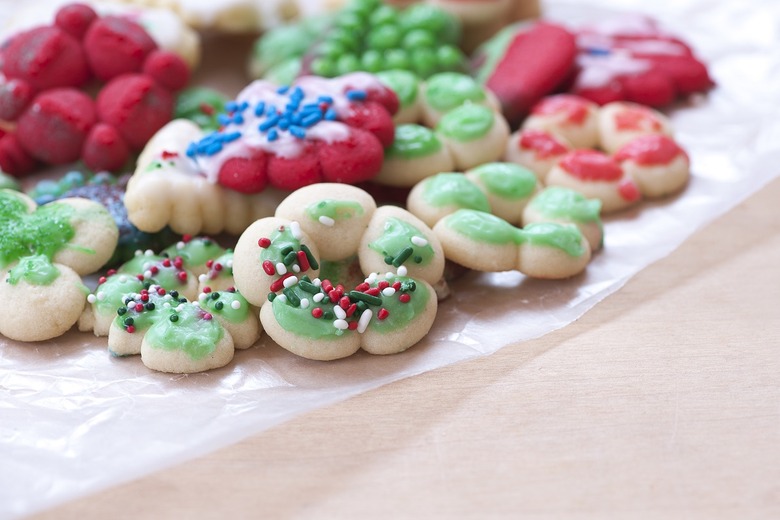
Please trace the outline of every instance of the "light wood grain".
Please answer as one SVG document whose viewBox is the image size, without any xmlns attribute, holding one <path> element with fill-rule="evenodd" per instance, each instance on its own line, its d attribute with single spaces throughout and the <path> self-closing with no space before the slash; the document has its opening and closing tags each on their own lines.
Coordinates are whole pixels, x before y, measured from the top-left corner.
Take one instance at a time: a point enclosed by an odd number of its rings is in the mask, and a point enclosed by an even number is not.
<svg viewBox="0 0 780 520">
<path fill-rule="evenodd" d="M 487 517 L 582 518 L 780 518 L 780 217 L 777 212 L 780 178 L 693 237 L 669 257 L 649 267 L 575 323 L 539 339 L 506 348 L 493 355 L 404 380 L 304 416 L 215 453 L 40 514 L 37 519 L 104 518 L 483 518 Z"/>
</svg>

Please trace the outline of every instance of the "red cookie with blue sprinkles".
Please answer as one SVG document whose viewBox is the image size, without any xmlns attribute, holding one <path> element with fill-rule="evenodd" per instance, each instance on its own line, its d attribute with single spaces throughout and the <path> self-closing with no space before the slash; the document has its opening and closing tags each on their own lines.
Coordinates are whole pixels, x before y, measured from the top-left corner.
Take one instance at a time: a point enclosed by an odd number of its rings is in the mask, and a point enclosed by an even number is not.
<svg viewBox="0 0 780 520">
<path fill-rule="evenodd" d="M 227 112 L 219 116 L 221 128 L 189 144 L 185 152 L 197 169 L 213 182 L 242 193 L 257 193 L 269 186 L 289 190 L 320 182 L 358 183 L 373 178 L 380 170 L 384 156 L 384 148 L 392 143 L 394 135 L 393 115 L 398 109 L 398 100 L 393 92 L 372 75 L 364 73 L 355 73 L 335 78 L 302 77 L 290 86 L 278 86 L 266 81 L 256 81 L 245 88 L 234 101 L 226 106 Z"/>
</svg>

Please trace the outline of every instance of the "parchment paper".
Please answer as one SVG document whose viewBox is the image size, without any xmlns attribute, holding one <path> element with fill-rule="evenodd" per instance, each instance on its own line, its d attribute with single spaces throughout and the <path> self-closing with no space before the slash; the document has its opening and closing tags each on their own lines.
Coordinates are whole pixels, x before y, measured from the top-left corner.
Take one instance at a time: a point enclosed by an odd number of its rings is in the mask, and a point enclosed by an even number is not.
<svg viewBox="0 0 780 520">
<path fill-rule="evenodd" d="M 769 0 L 740 1 L 658 0 L 649 5 L 641 1 L 593 0 L 586 6 L 576 0 L 547 2 L 547 17 L 571 24 L 621 10 L 648 10 L 672 31 L 684 36 L 709 64 L 718 86 L 708 95 L 671 111 L 678 138 L 691 154 L 694 178 L 684 193 L 674 199 L 641 206 L 607 220 L 605 249 L 596 255 L 585 275 L 563 282 L 530 281 L 518 273 L 469 274 L 454 285 L 454 296 L 442 304 L 433 330 L 424 341 L 402 355 L 381 357 L 359 354 L 342 361 L 323 363 L 297 358 L 265 339 L 249 351 L 239 351 L 231 364 L 223 369 L 190 376 L 171 376 L 147 370 L 138 358 L 116 359 L 107 354 L 105 340 L 73 331 L 55 341 L 29 345 L 0 339 L 0 518 L 18 517 L 151 472 L 229 444 L 298 415 L 400 379 L 493 352 L 509 344 L 534 338 L 569 324 L 622 285 L 635 273 L 671 252 L 691 234 L 756 191 L 780 172 L 780 27 L 780 3 Z"/>
</svg>

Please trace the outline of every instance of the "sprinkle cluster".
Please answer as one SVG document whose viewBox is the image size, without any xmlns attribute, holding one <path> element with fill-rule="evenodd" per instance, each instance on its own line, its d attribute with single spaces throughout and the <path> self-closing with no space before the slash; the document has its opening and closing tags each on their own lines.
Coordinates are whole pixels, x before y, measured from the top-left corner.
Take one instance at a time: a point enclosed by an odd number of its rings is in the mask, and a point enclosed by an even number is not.
<svg viewBox="0 0 780 520">
<path fill-rule="evenodd" d="M 218 115 L 217 120 L 221 126 L 217 131 L 208 134 L 198 141 L 189 144 L 185 154 L 191 158 L 217 155 L 229 143 L 248 135 L 258 134 L 270 143 L 277 142 L 285 133 L 300 141 L 307 139 L 307 131 L 322 121 L 338 121 L 338 114 L 334 107 L 334 98 L 328 95 L 308 96 L 301 87 L 281 86 L 276 91 L 277 96 L 274 102 L 267 100 L 260 100 L 252 104 L 248 101 L 237 100 L 226 103 L 225 108 L 226 112 Z M 352 89 L 346 91 L 345 96 L 350 101 L 363 101 L 368 96 L 364 90 Z"/>
<path fill-rule="evenodd" d="M 187 302 L 186 298 L 180 297 L 177 291 L 173 290 L 168 292 L 162 287 L 158 285 L 151 285 L 148 289 L 144 289 L 137 293 L 128 294 L 124 299 L 122 306 L 117 309 L 117 315 L 121 317 L 122 325 L 125 331 L 132 334 L 136 331 L 137 322 L 143 315 L 151 313 L 159 309 L 173 309 L 174 312 L 168 318 L 172 321 L 178 321 L 178 314 Z"/>
</svg>

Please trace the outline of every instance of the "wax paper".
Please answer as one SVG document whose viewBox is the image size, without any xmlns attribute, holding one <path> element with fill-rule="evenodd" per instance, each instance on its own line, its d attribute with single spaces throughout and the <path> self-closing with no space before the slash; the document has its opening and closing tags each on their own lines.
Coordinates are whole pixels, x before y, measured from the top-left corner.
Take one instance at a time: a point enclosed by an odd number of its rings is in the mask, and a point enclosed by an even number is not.
<svg viewBox="0 0 780 520">
<path fill-rule="evenodd" d="M 238 352 L 233 362 L 223 369 L 187 376 L 175 376 L 148 371 L 138 358 L 112 358 L 106 351 L 105 340 L 73 331 L 59 339 L 43 343 L 26 344 L 0 339 L 0 518 L 19 517 L 122 482 L 225 446 L 313 409 L 334 403 L 393 381 L 494 352 L 503 347 L 523 348 L 522 342 L 566 326 L 624 284 L 631 276 L 673 250 L 694 232 L 766 184 L 780 172 L 780 40 L 780 1 L 657 0 L 653 2 L 594 0 L 590 2 L 552 1 L 545 4 L 547 17 L 568 23 L 596 19 L 620 10 L 644 10 L 653 14 L 665 27 L 685 37 L 710 67 L 717 88 L 670 111 L 678 140 L 689 150 L 693 166 L 693 180 L 681 196 L 641 206 L 607 219 L 605 249 L 596 255 L 584 275 L 563 282 L 531 280 L 516 272 L 467 275 L 453 285 L 453 296 L 441 304 L 433 330 L 420 344 L 400 355 L 380 357 L 360 353 L 342 361 L 323 363 L 297 358 L 264 338 L 255 348 Z"/>
</svg>

